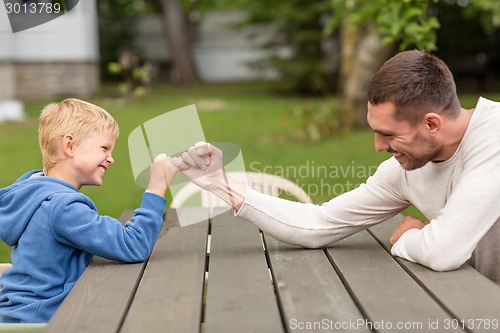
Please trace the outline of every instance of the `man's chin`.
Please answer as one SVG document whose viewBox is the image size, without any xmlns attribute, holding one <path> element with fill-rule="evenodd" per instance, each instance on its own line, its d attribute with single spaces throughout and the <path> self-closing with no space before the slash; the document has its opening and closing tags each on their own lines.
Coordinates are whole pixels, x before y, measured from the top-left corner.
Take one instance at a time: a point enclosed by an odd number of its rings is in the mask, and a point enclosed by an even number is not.
<svg viewBox="0 0 500 333">
<path fill-rule="evenodd" d="M 399 162 L 400 166 L 407 171 L 410 171 L 418 169 L 426 165 L 429 162 L 411 163 L 407 162 L 409 161 L 405 161 L 403 162 Z"/>
</svg>

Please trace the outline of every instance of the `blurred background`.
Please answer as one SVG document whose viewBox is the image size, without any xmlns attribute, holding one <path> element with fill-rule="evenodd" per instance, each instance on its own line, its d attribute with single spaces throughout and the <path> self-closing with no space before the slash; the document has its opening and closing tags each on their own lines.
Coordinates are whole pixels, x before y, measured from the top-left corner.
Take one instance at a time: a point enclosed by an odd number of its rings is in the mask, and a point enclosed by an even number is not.
<svg viewBox="0 0 500 333">
<path fill-rule="evenodd" d="M 0 187 L 8 186 L 24 173 L 42 166 L 37 139 L 37 116 L 46 104 L 69 97 L 81 98 L 106 108 L 119 122 L 122 131 L 114 154 L 115 164 L 109 171 L 102 188 L 86 188 L 81 190 L 93 199 L 102 214 L 118 217 L 122 210 L 138 206 L 142 189 L 135 184 L 130 165 L 127 143 L 128 134 L 147 119 L 186 105 L 196 104 L 207 140 L 235 142 L 241 146 L 247 170 L 275 173 L 296 182 L 318 202 L 326 201 L 363 183 L 377 165 L 390 155 L 374 153 L 372 134 L 366 123 L 366 84 L 384 62 L 398 51 L 417 48 L 427 50 L 442 58 L 454 73 L 460 98 L 465 108 L 473 108 L 479 95 L 500 101 L 500 2 L 493 0 L 289 0 L 110 0 L 60 1 L 17 1 L 18 7 L 0 6 Z M 65 14 L 45 23 L 14 33 L 11 26 L 12 10 L 32 3 L 58 6 Z M 9 249 L 0 249 L 0 261 L 9 261 Z"/>
</svg>

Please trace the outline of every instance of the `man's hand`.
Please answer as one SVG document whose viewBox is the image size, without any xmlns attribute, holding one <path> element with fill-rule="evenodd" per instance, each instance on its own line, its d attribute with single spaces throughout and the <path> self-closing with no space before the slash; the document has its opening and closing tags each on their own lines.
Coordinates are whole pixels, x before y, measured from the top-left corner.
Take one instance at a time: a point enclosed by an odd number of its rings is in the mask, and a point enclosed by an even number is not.
<svg viewBox="0 0 500 333">
<path fill-rule="evenodd" d="M 157 194 L 161 196 L 165 196 L 167 188 L 173 179 L 177 171 L 179 170 L 177 166 L 173 164 L 172 158 L 164 154 L 159 154 L 154 160 L 150 167 L 150 177 L 148 186 L 148 190 L 153 193 Z"/>
<path fill-rule="evenodd" d="M 225 184 L 223 167 L 222 162 L 222 151 L 214 146 L 204 142 L 198 142 L 195 146 L 191 147 L 181 155 L 181 158 L 176 158 L 172 161 L 180 171 L 193 183 L 206 190 L 211 190 L 215 188 L 217 184 Z"/>
<path fill-rule="evenodd" d="M 413 216 L 405 216 L 403 220 L 398 224 L 390 238 L 390 242 L 393 246 L 405 232 L 411 229 L 422 229 L 426 224 L 417 218 Z"/>
<path fill-rule="evenodd" d="M 222 158 L 223 154 L 221 150 L 214 146 L 204 142 L 198 142 L 195 146 L 188 149 L 188 151 L 183 153 L 180 158 L 174 158 L 173 162 L 182 173 L 193 183 L 204 189 L 213 193 L 227 203 L 236 211 L 240 209 L 244 201 L 246 194 L 246 185 L 234 179 L 225 173 L 223 166 L 223 162 Z"/>
</svg>

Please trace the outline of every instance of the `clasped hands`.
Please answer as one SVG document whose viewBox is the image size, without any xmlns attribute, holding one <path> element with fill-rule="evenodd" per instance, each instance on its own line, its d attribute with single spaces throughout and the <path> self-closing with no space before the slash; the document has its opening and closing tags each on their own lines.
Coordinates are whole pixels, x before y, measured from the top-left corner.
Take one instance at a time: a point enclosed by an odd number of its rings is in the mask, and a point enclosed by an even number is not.
<svg viewBox="0 0 500 333">
<path fill-rule="evenodd" d="M 228 179 L 225 175 L 222 163 L 222 151 L 216 147 L 204 142 L 199 142 L 177 157 L 170 157 L 165 154 L 161 154 L 157 156 L 152 164 L 150 169 L 151 175 L 148 190 L 164 196 L 167 188 L 178 171 L 181 171 L 191 182 L 208 191 L 212 191 L 228 203 L 232 205 L 235 210 L 238 210 L 244 197 L 244 188 L 239 184 L 230 179 L 228 184 Z M 414 216 L 405 216 L 403 220 L 397 225 L 390 239 L 391 246 L 395 244 L 405 232 L 411 229 L 422 229 L 426 224 Z M 231 192 L 231 187 L 235 190 Z"/>
<path fill-rule="evenodd" d="M 219 182 L 224 181 L 224 177 L 222 161 L 222 151 L 214 146 L 204 142 L 199 142 L 177 157 L 171 157 L 165 154 L 159 154 L 154 160 L 150 168 L 150 180 L 148 186 L 148 190 L 154 193 L 164 196 L 169 185 L 172 181 L 178 171 L 181 171 L 186 177 L 190 181 L 204 189 L 209 190 Z"/>
</svg>

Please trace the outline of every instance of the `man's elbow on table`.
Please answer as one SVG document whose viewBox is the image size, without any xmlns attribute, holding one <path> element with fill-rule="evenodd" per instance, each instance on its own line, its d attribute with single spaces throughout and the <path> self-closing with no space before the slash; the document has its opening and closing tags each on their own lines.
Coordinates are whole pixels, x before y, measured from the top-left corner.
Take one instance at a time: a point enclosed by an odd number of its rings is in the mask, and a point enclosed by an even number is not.
<svg viewBox="0 0 500 333">
<path fill-rule="evenodd" d="M 331 244 L 339 240 L 336 238 L 334 239 L 330 236 L 325 235 L 316 231 L 304 231 L 298 235 L 293 240 L 289 240 L 285 241 L 291 244 L 307 249 L 319 249 Z"/>
<path fill-rule="evenodd" d="M 294 245 L 296 245 L 301 247 L 305 249 L 319 249 L 324 247 L 329 244 L 325 244 L 311 241 L 307 241 L 305 242 L 301 242 Z"/>
<path fill-rule="evenodd" d="M 421 231 L 417 229 L 413 229 L 406 232 L 392 247 L 391 252 L 394 255 L 420 264 L 438 272 L 451 271 L 460 268 L 468 259 L 471 255 L 457 249 L 453 251 L 451 251 L 438 242 L 428 243 L 424 246 L 419 246 L 414 243 L 410 246 L 408 242 L 412 243 L 411 238 Z M 412 240 L 415 241 L 414 237 Z"/>
<path fill-rule="evenodd" d="M 455 270 L 461 267 L 466 261 L 467 260 L 457 260 L 454 258 L 439 258 L 436 260 L 432 260 L 428 265 L 424 264 L 426 266 L 435 271 L 442 272 Z"/>
</svg>

